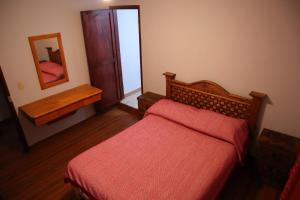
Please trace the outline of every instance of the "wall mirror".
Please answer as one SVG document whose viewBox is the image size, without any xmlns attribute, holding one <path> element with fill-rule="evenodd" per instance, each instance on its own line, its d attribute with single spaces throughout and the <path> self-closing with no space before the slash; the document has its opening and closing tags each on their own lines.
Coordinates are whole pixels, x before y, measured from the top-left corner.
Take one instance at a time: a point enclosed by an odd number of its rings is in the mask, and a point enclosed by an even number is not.
<svg viewBox="0 0 300 200">
<path fill-rule="evenodd" d="M 68 76 L 62 43 L 61 34 L 59 33 L 50 34 L 28 37 L 29 41 L 38 76 L 40 84 L 42 89 L 45 89 L 68 81 Z"/>
</svg>

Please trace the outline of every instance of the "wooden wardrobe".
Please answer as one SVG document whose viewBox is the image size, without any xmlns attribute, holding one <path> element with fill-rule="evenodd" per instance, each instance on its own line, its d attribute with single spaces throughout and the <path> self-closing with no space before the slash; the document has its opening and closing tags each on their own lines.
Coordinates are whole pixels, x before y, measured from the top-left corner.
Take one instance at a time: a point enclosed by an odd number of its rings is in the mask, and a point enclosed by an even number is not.
<svg viewBox="0 0 300 200">
<path fill-rule="evenodd" d="M 101 112 L 118 103 L 124 98 L 124 94 L 123 90 L 121 69 L 120 64 L 120 58 L 117 51 L 118 45 L 117 29 L 115 28 L 116 20 L 115 14 L 113 10 L 109 9 L 104 10 L 86 11 L 81 12 L 81 16 L 86 50 L 87 57 L 91 82 L 92 85 L 98 88 L 103 90 L 103 94 L 102 99 L 96 106 L 97 111 Z"/>
</svg>

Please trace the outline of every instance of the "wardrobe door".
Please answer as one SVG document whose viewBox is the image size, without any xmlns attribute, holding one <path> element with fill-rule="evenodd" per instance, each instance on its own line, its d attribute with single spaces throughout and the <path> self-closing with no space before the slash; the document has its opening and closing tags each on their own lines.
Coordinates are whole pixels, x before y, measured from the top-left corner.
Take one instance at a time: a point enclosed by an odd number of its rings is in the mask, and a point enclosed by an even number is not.
<svg viewBox="0 0 300 200">
<path fill-rule="evenodd" d="M 116 44 L 113 15 L 111 10 L 98 10 L 94 11 L 87 11 L 81 12 L 81 16 L 83 28 L 87 58 L 88 59 L 89 71 L 90 76 L 92 85 L 103 90 L 102 100 L 96 104 L 96 108 L 98 111 L 102 111 L 106 109 L 119 102 L 123 98 L 121 77 L 121 70 L 119 66 L 117 57 Z"/>
</svg>

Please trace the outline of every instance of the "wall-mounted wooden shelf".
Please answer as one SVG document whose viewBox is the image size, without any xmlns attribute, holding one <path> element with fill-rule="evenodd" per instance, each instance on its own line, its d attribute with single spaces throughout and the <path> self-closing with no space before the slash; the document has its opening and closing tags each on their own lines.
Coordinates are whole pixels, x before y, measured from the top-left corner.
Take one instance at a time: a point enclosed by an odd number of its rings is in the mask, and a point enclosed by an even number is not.
<svg viewBox="0 0 300 200">
<path fill-rule="evenodd" d="M 81 85 L 81 86 L 56 94 L 34 102 L 19 107 L 20 111 L 24 113 L 27 118 L 33 122 L 36 126 L 40 126 L 57 120 L 79 109 L 80 108 L 96 102 L 102 99 L 101 98 L 102 90 L 96 88 L 89 85 Z"/>
</svg>

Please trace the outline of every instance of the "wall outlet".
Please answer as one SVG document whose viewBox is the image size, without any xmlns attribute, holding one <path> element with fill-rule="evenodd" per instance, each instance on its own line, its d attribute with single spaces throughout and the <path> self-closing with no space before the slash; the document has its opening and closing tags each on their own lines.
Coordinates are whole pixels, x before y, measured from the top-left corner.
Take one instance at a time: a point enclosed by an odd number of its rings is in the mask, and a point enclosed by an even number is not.
<svg viewBox="0 0 300 200">
<path fill-rule="evenodd" d="M 25 87 L 23 82 L 17 82 L 17 86 L 20 91 L 23 91 Z"/>
</svg>

